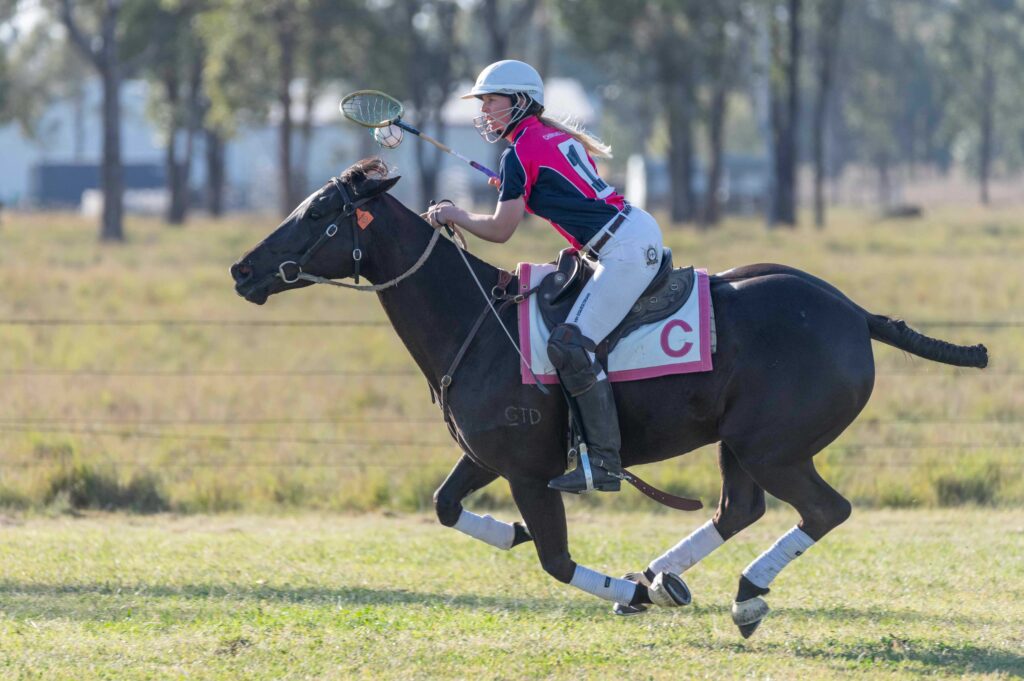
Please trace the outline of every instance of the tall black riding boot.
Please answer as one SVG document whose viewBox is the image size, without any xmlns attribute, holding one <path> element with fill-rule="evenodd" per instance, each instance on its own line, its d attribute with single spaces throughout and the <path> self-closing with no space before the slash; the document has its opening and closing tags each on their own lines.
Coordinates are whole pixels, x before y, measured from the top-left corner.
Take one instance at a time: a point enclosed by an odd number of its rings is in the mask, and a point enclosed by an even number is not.
<svg viewBox="0 0 1024 681">
<path fill-rule="evenodd" d="M 610 381 L 601 379 L 595 383 L 591 389 L 575 397 L 588 443 L 586 450 L 581 447 L 578 465 L 576 469 L 549 482 L 549 487 L 563 492 L 580 493 L 592 490 L 605 491 L 619 491 L 622 472 L 619 450 L 621 442 L 616 409 Z"/>
<path fill-rule="evenodd" d="M 602 369 L 592 358 L 594 343 L 583 335 L 577 325 L 563 324 L 553 329 L 548 345 L 548 355 L 558 374 L 562 384 L 576 402 L 579 410 L 587 448 L 581 448 L 578 468 L 549 482 L 549 487 L 565 492 L 580 493 L 596 489 L 600 491 L 619 491 L 622 472 L 619 450 L 621 443 L 617 415 L 611 386 L 608 380 L 596 380 Z"/>
</svg>

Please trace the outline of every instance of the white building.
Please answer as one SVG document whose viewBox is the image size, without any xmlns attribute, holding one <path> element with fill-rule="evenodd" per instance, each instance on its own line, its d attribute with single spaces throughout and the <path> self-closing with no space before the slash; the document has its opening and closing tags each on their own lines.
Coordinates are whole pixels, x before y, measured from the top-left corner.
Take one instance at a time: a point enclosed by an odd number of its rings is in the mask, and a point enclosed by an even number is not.
<svg viewBox="0 0 1024 681">
<path fill-rule="evenodd" d="M 0 200 L 9 204 L 31 206 L 33 202 L 31 179 L 32 168 L 41 163 L 100 164 L 102 135 L 100 83 L 93 81 L 87 89 L 82 120 L 76 123 L 75 109 L 70 102 L 58 102 L 39 119 L 39 140 L 27 139 L 16 124 L 0 127 Z M 414 144 L 427 144 L 408 135 L 398 150 L 381 149 L 371 140 L 370 131 L 344 120 L 337 107 L 342 90 L 337 88 L 325 91 L 314 108 L 314 134 L 310 150 L 304 150 L 297 131 L 293 149 L 297 163 L 305 162 L 312 190 L 349 165 L 368 155 L 379 155 L 406 177 L 392 192 L 413 208 L 426 204 L 426 198 L 419 197 Z M 278 211 L 277 121 L 281 113 L 272 111 L 268 125 L 242 129 L 228 142 L 226 160 L 227 198 L 247 209 Z M 164 142 L 144 115 L 148 84 L 143 81 L 127 81 L 122 87 L 122 156 L 124 163 L 145 163 L 164 166 Z M 490 145 L 482 140 L 470 123 L 480 108 L 477 100 L 461 100 L 456 95 L 469 89 L 469 82 L 458 88 L 443 112 L 447 128 L 444 143 L 496 171 L 496 160 L 504 144 Z M 586 125 L 594 125 L 597 115 L 595 104 L 576 80 L 553 78 L 547 81 L 546 102 L 551 113 L 569 113 Z M 440 187 L 444 197 L 464 201 L 474 188 L 486 187 L 486 177 L 455 158 L 444 154 Z M 192 187 L 201 187 L 206 182 L 201 138 L 194 152 Z M 301 122 L 302 108 L 296 103 L 293 117 L 297 127 Z M 415 111 L 406 113 L 407 122 L 416 127 Z M 302 83 L 296 83 L 296 101 L 300 101 Z"/>
</svg>

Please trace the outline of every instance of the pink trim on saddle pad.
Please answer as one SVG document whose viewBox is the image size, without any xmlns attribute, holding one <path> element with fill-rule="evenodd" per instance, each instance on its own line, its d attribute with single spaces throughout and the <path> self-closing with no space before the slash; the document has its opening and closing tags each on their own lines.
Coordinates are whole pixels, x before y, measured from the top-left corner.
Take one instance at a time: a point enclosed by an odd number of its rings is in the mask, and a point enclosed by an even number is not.
<svg viewBox="0 0 1024 681">
<path fill-rule="evenodd" d="M 639 380 L 668 375 L 708 371 L 712 370 L 711 337 L 711 305 L 709 279 L 706 269 L 695 270 L 697 296 L 692 296 L 673 316 L 639 328 L 621 340 L 609 357 L 609 377 L 614 382 Z M 558 379 L 546 356 L 546 340 L 549 334 L 540 316 L 536 296 L 532 296 L 518 307 L 519 333 L 524 357 L 529 359 L 534 372 L 543 384 L 556 384 Z M 528 290 L 554 269 L 552 264 L 537 265 L 526 263 L 519 263 L 520 293 Z M 525 361 L 521 361 L 521 379 L 524 384 L 533 383 L 533 377 Z"/>
</svg>

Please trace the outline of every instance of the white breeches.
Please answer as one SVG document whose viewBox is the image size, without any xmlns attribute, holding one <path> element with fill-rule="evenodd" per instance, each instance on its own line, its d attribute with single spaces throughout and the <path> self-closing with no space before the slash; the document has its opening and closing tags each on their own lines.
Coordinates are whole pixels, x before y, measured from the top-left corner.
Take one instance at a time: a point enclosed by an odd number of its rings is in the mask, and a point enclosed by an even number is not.
<svg viewBox="0 0 1024 681">
<path fill-rule="evenodd" d="M 594 275 L 581 292 L 566 321 L 579 327 L 584 336 L 596 343 L 602 342 L 622 320 L 652 280 L 659 269 L 663 247 L 661 231 L 655 219 L 648 213 L 634 206 L 625 221 L 604 245 L 599 253 Z"/>
</svg>

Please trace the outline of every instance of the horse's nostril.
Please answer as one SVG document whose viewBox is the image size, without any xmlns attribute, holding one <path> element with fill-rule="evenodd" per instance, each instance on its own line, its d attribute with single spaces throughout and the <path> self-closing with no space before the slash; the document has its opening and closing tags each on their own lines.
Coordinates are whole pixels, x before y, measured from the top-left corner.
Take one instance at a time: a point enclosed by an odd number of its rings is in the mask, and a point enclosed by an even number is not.
<svg viewBox="0 0 1024 681">
<path fill-rule="evenodd" d="M 244 281 L 250 277 L 252 273 L 252 268 L 246 264 L 237 263 L 231 266 L 230 272 L 233 278 L 238 282 Z"/>
</svg>

